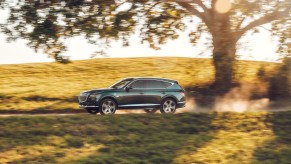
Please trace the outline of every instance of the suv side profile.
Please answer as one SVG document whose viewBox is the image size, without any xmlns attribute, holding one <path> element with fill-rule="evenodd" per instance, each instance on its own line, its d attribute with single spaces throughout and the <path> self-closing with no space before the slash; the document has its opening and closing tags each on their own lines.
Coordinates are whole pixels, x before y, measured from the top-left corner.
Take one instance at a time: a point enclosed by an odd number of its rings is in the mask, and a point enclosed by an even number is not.
<svg viewBox="0 0 291 164">
<path fill-rule="evenodd" d="M 100 112 L 100 114 L 105 115 L 114 114 L 117 109 L 144 109 L 145 112 L 150 113 L 154 113 L 159 109 L 161 113 L 174 113 L 177 108 L 181 108 L 185 106 L 185 101 L 184 89 L 179 85 L 177 81 L 163 78 L 133 77 L 135 78 L 126 78 L 119 81 L 112 85 L 108 88 L 102 89 L 94 89 L 86 91 L 80 93 L 79 100 L 80 107 L 84 109 L 91 114 L 96 114 Z"/>
</svg>

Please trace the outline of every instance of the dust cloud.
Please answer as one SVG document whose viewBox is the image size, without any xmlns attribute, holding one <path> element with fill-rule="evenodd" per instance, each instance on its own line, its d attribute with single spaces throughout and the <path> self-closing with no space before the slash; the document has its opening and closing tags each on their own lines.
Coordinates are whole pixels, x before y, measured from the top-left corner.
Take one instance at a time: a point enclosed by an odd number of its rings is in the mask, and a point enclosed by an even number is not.
<svg viewBox="0 0 291 164">
<path fill-rule="evenodd" d="M 214 99 L 213 105 L 210 106 L 212 107 L 203 107 L 199 106 L 195 99 L 195 97 L 189 98 L 188 99 L 187 104 L 183 111 L 196 112 L 246 112 L 263 111 L 267 111 L 271 110 L 270 107 L 271 101 L 267 98 L 266 94 L 268 86 L 263 83 L 261 84 L 252 85 L 248 84 L 244 84 L 238 87 L 236 87 L 232 89 L 227 93 L 223 96 L 219 96 L 215 98 Z"/>
<path fill-rule="evenodd" d="M 261 98 L 253 99 L 252 96 L 257 93 L 263 94 L 266 90 L 264 85 L 257 86 L 255 85 L 249 85 L 245 84 L 238 87 L 234 88 L 229 91 L 228 93 L 221 97 L 217 97 L 215 101 L 214 110 L 220 112 L 239 112 L 254 111 L 267 110 L 270 103 L 270 100 L 267 98 Z"/>
</svg>

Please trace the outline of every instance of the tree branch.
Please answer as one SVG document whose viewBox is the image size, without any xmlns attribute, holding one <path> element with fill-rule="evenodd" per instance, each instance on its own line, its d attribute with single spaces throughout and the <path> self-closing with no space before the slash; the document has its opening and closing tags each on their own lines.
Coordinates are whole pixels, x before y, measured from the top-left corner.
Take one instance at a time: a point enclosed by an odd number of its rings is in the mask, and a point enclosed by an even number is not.
<svg viewBox="0 0 291 164">
<path fill-rule="evenodd" d="M 196 4 L 202 8 L 205 14 L 206 19 L 208 19 L 209 21 L 210 17 L 210 11 L 201 0 L 192 0 L 193 3 Z"/>
<path fill-rule="evenodd" d="M 204 12 L 200 12 L 196 9 L 190 4 L 187 2 L 177 2 L 178 4 L 184 8 L 189 12 L 194 15 L 198 17 L 208 26 L 209 24 L 209 19 L 208 15 Z"/>
<path fill-rule="evenodd" d="M 235 30 L 239 30 L 240 29 L 242 24 L 246 18 L 246 16 L 244 16 L 239 22 L 236 27 Z"/>
<path fill-rule="evenodd" d="M 169 2 L 175 2 L 177 3 L 188 10 L 188 11 L 193 13 L 194 14 L 198 16 L 197 14 L 202 13 L 200 14 L 205 14 L 208 18 L 209 16 L 209 10 L 201 0 L 164 0 L 162 1 Z M 191 8 L 189 11 L 190 5 L 193 8 L 190 4 L 192 3 L 192 4 L 196 4 L 203 9 L 203 12 L 199 12 L 198 10 L 194 8 L 197 11 L 193 11 Z M 184 6 L 181 5 L 183 4 Z M 202 19 L 201 16 L 200 18 Z M 187 4 L 187 8 L 186 6 Z"/>
<path fill-rule="evenodd" d="M 285 14 L 282 12 L 280 12 L 276 10 L 277 11 L 275 11 L 270 14 L 268 14 L 248 24 L 248 25 L 241 29 L 236 32 L 238 38 L 239 38 L 245 33 L 249 30 L 255 27 L 260 26 L 264 24 L 269 23 L 278 19 L 282 18 L 282 14 L 283 15 Z"/>
<path fill-rule="evenodd" d="M 204 11 L 204 12 L 208 12 L 209 9 L 205 6 L 201 0 L 192 0 L 192 2 L 200 6 Z"/>
</svg>

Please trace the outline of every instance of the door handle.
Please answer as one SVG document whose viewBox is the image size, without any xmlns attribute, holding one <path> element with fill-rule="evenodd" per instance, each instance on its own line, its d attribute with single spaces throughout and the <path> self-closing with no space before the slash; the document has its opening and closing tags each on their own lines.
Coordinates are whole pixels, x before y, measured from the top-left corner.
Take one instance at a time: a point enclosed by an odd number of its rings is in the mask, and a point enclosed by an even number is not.
<svg viewBox="0 0 291 164">
<path fill-rule="evenodd" d="M 140 94 L 145 94 L 142 92 L 140 92 Z"/>
</svg>

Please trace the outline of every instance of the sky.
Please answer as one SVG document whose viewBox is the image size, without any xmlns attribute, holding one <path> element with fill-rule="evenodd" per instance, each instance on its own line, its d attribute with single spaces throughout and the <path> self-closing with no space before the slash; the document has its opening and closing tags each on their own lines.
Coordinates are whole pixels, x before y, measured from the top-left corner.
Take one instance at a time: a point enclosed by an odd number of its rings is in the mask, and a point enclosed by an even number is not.
<svg viewBox="0 0 291 164">
<path fill-rule="evenodd" d="M 194 46 L 189 43 L 189 39 L 186 33 L 181 33 L 180 37 L 176 40 L 171 40 L 165 45 L 161 46 L 161 50 L 154 50 L 149 48 L 148 44 L 141 44 L 139 36 L 137 35 L 132 36 L 130 40 L 130 46 L 126 47 L 122 46 L 121 42 L 113 42 L 110 48 L 106 49 L 107 56 L 111 58 L 136 57 L 155 57 L 159 56 L 192 57 L 192 58 L 199 57 L 199 58 L 203 57 L 207 58 L 211 57 L 211 49 L 206 47 L 203 42 L 212 42 L 203 37 L 201 42 Z M 261 28 L 260 32 L 255 34 L 248 34 L 239 41 L 244 45 L 239 47 L 237 53 L 240 57 L 240 59 L 246 60 L 275 61 L 280 57 L 276 52 L 277 46 L 276 42 L 272 40 L 270 32 Z M 47 62 L 53 62 L 54 60 L 47 57 L 47 55 L 40 52 L 36 52 L 26 45 L 28 41 L 20 39 L 14 42 L 8 43 L 4 34 L 0 33 L 0 64 L 15 64 L 24 63 Z M 73 60 L 89 59 L 93 53 L 101 48 L 96 45 L 91 44 L 81 36 L 76 37 L 64 40 L 69 50 L 62 55 L 69 56 L 72 61 Z M 9 13 L 7 11 L 0 11 L 0 23 L 3 23 Z M 265 28 L 270 28 L 270 25 L 265 25 Z M 102 58 L 100 55 L 96 57 Z"/>
</svg>

